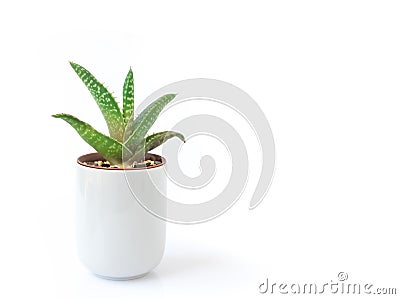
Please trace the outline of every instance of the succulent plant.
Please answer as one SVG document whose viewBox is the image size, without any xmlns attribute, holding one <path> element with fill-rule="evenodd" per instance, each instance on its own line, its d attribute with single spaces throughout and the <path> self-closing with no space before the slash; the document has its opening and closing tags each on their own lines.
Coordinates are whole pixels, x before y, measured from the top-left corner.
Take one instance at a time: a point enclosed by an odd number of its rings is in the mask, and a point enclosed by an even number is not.
<svg viewBox="0 0 400 299">
<path fill-rule="evenodd" d="M 166 94 L 162 96 L 148 106 L 135 118 L 134 115 L 134 80 L 131 68 L 126 77 L 123 87 L 123 106 L 121 110 L 112 93 L 102 84 L 87 70 L 83 67 L 70 61 L 71 66 L 89 90 L 101 111 L 107 124 L 110 136 L 108 136 L 96 130 L 90 125 L 69 114 L 56 114 L 51 116 L 62 119 L 71 125 L 83 139 L 99 153 L 105 159 L 116 165 L 130 165 L 135 161 L 140 161 L 144 159 L 146 153 L 162 144 L 170 138 L 176 137 L 185 142 L 184 136 L 178 132 L 170 131 L 165 131 L 146 136 L 148 132 L 165 106 L 175 98 L 176 94 Z"/>
</svg>

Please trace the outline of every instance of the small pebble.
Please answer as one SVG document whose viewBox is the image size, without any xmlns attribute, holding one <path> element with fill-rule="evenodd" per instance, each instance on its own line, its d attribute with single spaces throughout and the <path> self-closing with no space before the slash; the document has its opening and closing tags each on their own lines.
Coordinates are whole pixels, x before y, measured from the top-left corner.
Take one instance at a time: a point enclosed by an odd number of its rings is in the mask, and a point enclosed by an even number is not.
<svg viewBox="0 0 400 299">
<path fill-rule="evenodd" d="M 139 164 L 135 164 L 134 167 L 135 168 L 145 168 L 146 166 L 146 164 L 145 164 L 137 163 Z"/>
<path fill-rule="evenodd" d="M 83 162 L 83 164 L 87 165 L 100 167 L 107 168 L 114 168 L 112 169 L 124 168 L 117 165 L 112 165 L 109 161 L 105 161 L 100 160 L 96 161 Z M 131 167 L 134 168 L 144 168 L 162 164 L 162 162 L 160 161 L 147 160 L 140 162 L 134 161 Z"/>
<path fill-rule="evenodd" d="M 99 160 L 100 161 L 95 161 L 94 164 L 96 166 L 100 166 L 101 167 L 103 163 L 103 161 Z"/>
</svg>

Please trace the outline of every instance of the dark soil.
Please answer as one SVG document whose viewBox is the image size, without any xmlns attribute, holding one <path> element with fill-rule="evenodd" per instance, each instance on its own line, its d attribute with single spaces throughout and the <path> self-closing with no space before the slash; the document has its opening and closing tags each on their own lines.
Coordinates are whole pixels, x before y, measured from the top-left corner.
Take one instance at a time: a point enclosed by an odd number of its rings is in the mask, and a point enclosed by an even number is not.
<svg viewBox="0 0 400 299">
<path fill-rule="evenodd" d="M 98 161 L 89 162 L 91 161 L 85 162 L 82 163 L 89 166 L 92 166 L 106 168 L 118 168 L 123 169 L 122 165 L 112 165 L 109 161 L 101 160 L 96 160 Z M 131 167 L 132 168 L 145 168 L 155 166 L 163 163 L 160 161 L 148 160 L 144 160 L 146 161 L 138 162 L 135 161 Z"/>
</svg>

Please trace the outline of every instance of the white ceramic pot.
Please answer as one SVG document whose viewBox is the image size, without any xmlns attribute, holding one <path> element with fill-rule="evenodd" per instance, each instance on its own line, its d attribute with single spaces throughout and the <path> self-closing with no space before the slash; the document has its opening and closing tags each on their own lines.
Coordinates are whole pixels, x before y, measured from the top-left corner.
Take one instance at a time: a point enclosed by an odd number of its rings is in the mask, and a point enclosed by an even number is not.
<svg viewBox="0 0 400 299">
<path fill-rule="evenodd" d="M 127 177 L 135 193 L 155 201 L 159 208 L 165 209 L 166 203 L 157 196 L 154 187 L 154 183 L 164 194 L 166 190 L 166 175 L 164 169 L 165 159 L 162 158 L 163 163 L 154 167 L 146 169 L 133 169 L 124 171 L 120 169 L 103 169 L 87 166 L 82 163 L 102 159 L 98 154 L 89 154 L 78 158 L 77 175 L 77 238 L 78 255 L 83 264 L 94 274 L 103 278 L 118 280 L 124 280 L 142 277 L 159 264 L 162 258 L 165 245 L 166 223 L 151 214 L 142 207 L 134 197 L 127 183 Z"/>
</svg>

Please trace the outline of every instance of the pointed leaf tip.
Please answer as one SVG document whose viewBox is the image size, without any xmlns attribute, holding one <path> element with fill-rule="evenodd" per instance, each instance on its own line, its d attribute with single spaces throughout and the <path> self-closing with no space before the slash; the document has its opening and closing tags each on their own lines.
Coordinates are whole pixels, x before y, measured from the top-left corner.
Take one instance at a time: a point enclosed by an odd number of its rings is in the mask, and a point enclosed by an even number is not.
<svg viewBox="0 0 400 299">
<path fill-rule="evenodd" d="M 93 128 L 92 126 L 82 121 L 71 115 L 67 114 L 56 114 L 55 117 L 62 119 L 71 125 L 75 129 L 82 139 L 88 143 L 91 146 L 100 154 L 106 159 L 115 164 L 119 164 L 122 160 L 122 152 L 123 146 L 121 143 L 114 139 L 101 133 Z"/>
<path fill-rule="evenodd" d="M 60 118 L 64 115 L 66 114 L 60 113 L 56 114 L 50 115 L 55 118 Z"/>
<path fill-rule="evenodd" d="M 123 107 L 122 111 L 124 122 L 124 126 L 127 126 L 126 125 L 133 114 L 134 112 L 134 81 L 132 69 L 130 68 L 127 75 L 126 76 L 123 87 Z"/>
<path fill-rule="evenodd" d="M 130 148 L 135 147 L 139 144 L 156 120 L 160 113 L 168 103 L 169 103 L 175 98 L 176 94 L 165 94 L 153 102 L 144 109 L 139 115 L 136 119 L 130 119 L 128 123 L 127 123 L 125 136 L 128 136 L 124 143 L 126 145 Z"/>
<path fill-rule="evenodd" d="M 107 124 L 109 130 L 110 136 L 118 141 L 122 141 L 124 133 L 124 120 L 120 109 L 112 93 L 102 84 L 84 67 L 74 63 L 70 62 L 73 69 L 78 76 L 86 86 L 92 95 L 101 111 Z"/>
</svg>

